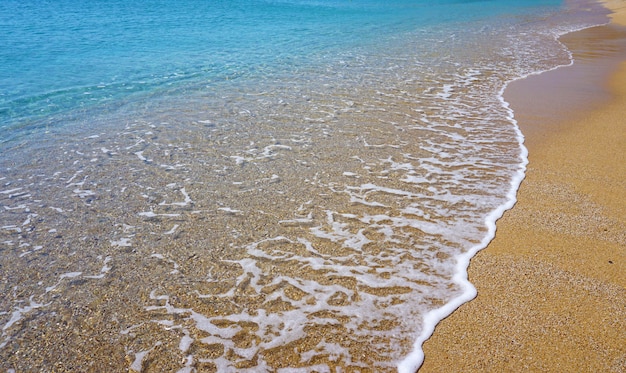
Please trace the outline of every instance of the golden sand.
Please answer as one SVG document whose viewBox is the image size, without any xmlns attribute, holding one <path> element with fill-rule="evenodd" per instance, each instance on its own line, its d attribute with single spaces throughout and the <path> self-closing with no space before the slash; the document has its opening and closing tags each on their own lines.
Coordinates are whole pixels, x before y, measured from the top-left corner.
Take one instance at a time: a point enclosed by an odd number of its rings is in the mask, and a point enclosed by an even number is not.
<svg viewBox="0 0 626 373">
<path fill-rule="evenodd" d="M 626 220 L 626 79 L 626 30 L 617 24 L 626 25 L 626 1 L 610 0 L 606 5 L 617 12 L 612 18 L 612 24 L 568 35 L 562 39 L 574 53 L 575 65 L 512 84 L 505 94 L 526 137 L 530 162 L 525 179 L 518 193 L 518 203 L 497 224 L 497 235 L 490 245 L 473 259 L 469 271 L 469 278 L 478 290 L 478 298 L 466 304 L 438 325 L 432 338 L 424 344 L 425 362 L 419 372 L 626 372 Z"/>
</svg>

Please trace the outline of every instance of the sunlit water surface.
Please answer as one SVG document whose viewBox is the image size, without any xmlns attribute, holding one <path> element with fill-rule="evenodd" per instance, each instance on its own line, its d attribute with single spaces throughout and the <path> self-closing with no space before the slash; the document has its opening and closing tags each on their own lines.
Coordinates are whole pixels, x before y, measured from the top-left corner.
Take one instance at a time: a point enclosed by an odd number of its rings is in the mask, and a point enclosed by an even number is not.
<svg viewBox="0 0 626 373">
<path fill-rule="evenodd" d="M 570 63 L 570 54 L 555 38 L 562 33 L 605 21 L 603 12 L 594 7 L 550 1 L 338 1 L 334 0 L 138 1 L 59 1 L 3 1 L 0 5 L 0 289 L 0 367 L 5 370 L 140 371 L 393 371 L 402 360 L 409 368 L 420 364 L 419 344 L 440 317 L 436 310 L 472 293 L 456 276 L 463 276 L 466 256 L 483 247 L 493 233 L 493 222 L 511 202 L 527 161 L 518 128 L 500 93 L 509 80 Z"/>
</svg>

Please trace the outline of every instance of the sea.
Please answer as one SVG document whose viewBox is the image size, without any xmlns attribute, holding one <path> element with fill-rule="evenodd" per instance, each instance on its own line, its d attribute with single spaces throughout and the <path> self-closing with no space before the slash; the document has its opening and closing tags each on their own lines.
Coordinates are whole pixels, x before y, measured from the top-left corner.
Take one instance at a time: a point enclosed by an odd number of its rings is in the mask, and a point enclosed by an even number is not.
<svg viewBox="0 0 626 373">
<path fill-rule="evenodd" d="M 6 372 L 404 372 L 416 372 L 424 358 L 421 347 L 438 322 L 477 294 L 465 273 L 471 257 L 494 237 L 496 220 L 513 204 L 527 164 L 527 153 L 514 114 L 501 95 L 509 82 L 573 63 L 571 53 L 557 40 L 562 34 L 608 22 L 606 9 L 588 0 L 38 0 L 0 0 L 0 369 Z"/>
</svg>

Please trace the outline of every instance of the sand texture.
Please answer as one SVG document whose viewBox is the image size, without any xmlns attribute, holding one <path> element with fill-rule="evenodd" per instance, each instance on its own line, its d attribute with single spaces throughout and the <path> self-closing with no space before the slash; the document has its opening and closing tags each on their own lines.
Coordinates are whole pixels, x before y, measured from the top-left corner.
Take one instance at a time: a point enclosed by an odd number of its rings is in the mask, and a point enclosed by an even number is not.
<svg viewBox="0 0 626 373">
<path fill-rule="evenodd" d="M 469 270 L 470 280 L 478 290 L 478 298 L 466 304 L 438 325 L 433 337 L 424 344 L 425 362 L 419 372 L 626 372 L 626 232 L 626 61 L 625 50 L 626 30 L 617 23 L 624 22 L 625 1 L 611 1 L 606 5 L 619 12 L 612 18 L 613 24 L 570 34 L 562 39 L 574 53 L 576 61 L 574 65 L 511 84 L 505 95 L 515 112 L 529 149 L 529 164 L 526 177 L 518 193 L 518 203 L 498 222 L 496 239 L 472 260 Z"/>
</svg>

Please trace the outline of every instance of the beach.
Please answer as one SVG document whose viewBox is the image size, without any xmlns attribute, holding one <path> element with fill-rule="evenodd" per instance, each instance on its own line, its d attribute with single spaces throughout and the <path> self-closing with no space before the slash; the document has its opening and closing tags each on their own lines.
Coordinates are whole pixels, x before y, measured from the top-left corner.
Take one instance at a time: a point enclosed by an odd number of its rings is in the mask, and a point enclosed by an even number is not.
<svg viewBox="0 0 626 373">
<path fill-rule="evenodd" d="M 572 65 L 512 83 L 503 95 L 514 111 L 529 151 L 529 163 L 524 180 L 518 192 L 518 203 L 498 221 L 496 238 L 472 259 L 468 272 L 470 281 L 477 287 L 478 297 L 461 307 L 438 325 L 432 337 L 424 345 L 425 361 L 419 372 L 626 372 L 626 158 L 626 104 L 625 1 L 610 1 L 605 4 L 614 12 L 611 24 L 566 35 L 561 39 L 573 53 L 576 62 Z"/>
<path fill-rule="evenodd" d="M 624 58 L 624 31 L 612 25 L 563 36 L 567 48 L 554 36 L 606 23 L 608 11 L 593 0 L 527 0 L 490 2 L 409 0 L 387 1 L 248 1 L 208 2 L 203 0 L 110 2 L 21 0 L 0 2 L 0 147 L 0 365 L 0 371 L 225 372 L 414 372 L 422 362 L 422 343 L 441 320 L 476 295 L 465 277 L 469 260 L 495 237 L 495 221 L 513 205 L 528 162 L 519 121 L 531 152 L 528 176 L 520 192 L 520 203 L 502 221 L 496 241 L 476 259 L 469 275 L 481 295 L 441 324 L 431 344 L 443 337 L 435 352 L 427 350 L 425 370 L 466 371 L 461 364 L 447 366 L 436 360 L 457 357 L 481 370 L 549 370 L 540 353 L 579 365 L 556 371 L 622 370 L 620 340 L 623 335 L 623 255 L 623 161 L 623 128 L 614 128 L 623 111 L 611 115 L 616 93 L 606 83 Z M 598 362 L 579 362 L 597 349 Z M 571 49 L 579 62 L 571 68 L 555 68 L 571 63 Z M 571 348 L 574 358 L 554 352 Z M 601 118 L 595 128 L 587 118 Z"/>
</svg>

